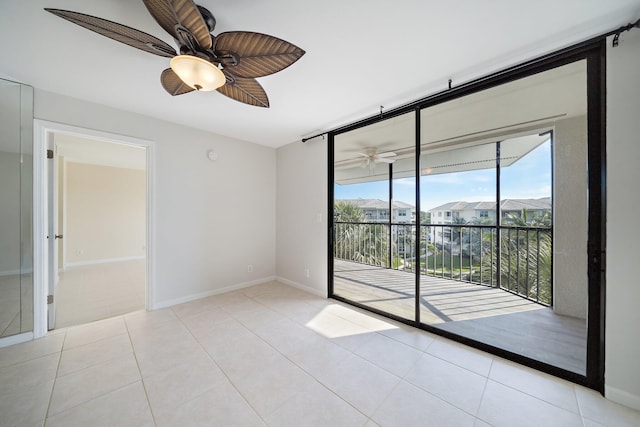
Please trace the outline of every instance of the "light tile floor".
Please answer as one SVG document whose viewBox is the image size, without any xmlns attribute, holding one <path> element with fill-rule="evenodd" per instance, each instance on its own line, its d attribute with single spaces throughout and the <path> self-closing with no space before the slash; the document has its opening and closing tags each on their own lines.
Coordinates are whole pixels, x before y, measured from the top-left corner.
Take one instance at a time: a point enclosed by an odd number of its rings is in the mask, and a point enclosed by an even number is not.
<svg viewBox="0 0 640 427">
<path fill-rule="evenodd" d="M 16 275 L 0 276 L 0 337 L 5 337 L 33 330 L 33 287 L 31 274 L 25 274 L 21 275 Z"/>
<path fill-rule="evenodd" d="M 424 332 L 273 282 L 152 312 L 141 311 L 85 325 L 58 330 L 41 339 L 0 349 L 0 426 L 191 426 L 466 426 L 640 426 L 640 413 L 603 399 L 598 393 Z"/>
<path fill-rule="evenodd" d="M 78 325 L 132 312 L 145 308 L 145 277 L 146 261 L 143 259 L 82 266 L 70 268 L 61 273 L 55 296 L 56 304 L 56 328 Z"/>
</svg>

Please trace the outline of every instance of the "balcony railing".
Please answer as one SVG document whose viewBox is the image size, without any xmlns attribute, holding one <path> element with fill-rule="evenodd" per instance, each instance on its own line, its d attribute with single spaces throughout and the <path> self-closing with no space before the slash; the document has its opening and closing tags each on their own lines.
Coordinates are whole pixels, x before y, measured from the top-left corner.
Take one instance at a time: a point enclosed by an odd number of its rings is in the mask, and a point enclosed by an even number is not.
<svg viewBox="0 0 640 427">
<path fill-rule="evenodd" d="M 416 225 L 404 223 L 334 222 L 334 258 L 357 262 L 369 265 L 414 272 L 418 267 L 421 274 L 500 288 L 547 306 L 552 306 L 552 231 L 550 227 L 537 227 L 498 225 L 421 224 L 420 229 L 419 256 L 416 258 Z"/>
</svg>

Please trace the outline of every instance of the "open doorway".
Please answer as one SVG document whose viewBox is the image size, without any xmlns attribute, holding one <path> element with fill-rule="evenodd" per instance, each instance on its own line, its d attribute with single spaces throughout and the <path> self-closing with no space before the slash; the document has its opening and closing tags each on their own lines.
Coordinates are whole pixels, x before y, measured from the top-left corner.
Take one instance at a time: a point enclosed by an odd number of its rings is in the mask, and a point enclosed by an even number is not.
<svg viewBox="0 0 640 427">
<path fill-rule="evenodd" d="M 146 258 L 146 156 L 145 147 L 102 141 L 55 132 L 53 136 L 55 172 L 52 188 L 55 224 L 54 245 L 57 261 L 54 280 L 58 283 L 54 287 L 55 317 L 49 326 L 58 328 L 91 322 L 145 308 Z"/>
<path fill-rule="evenodd" d="M 35 199 L 42 217 L 37 221 L 42 230 L 41 253 L 36 249 L 36 257 L 42 277 L 37 292 L 47 295 L 47 303 L 36 309 L 37 336 L 48 330 L 86 323 L 119 315 L 149 307 L 151 262 L 149 246 L 150 238 L 151 174 L 152 142 L 41 121 L 36 121 L 36 148 L 43 151 L 42 176 L 35 177 L 39 191 Z"/>
</svg>

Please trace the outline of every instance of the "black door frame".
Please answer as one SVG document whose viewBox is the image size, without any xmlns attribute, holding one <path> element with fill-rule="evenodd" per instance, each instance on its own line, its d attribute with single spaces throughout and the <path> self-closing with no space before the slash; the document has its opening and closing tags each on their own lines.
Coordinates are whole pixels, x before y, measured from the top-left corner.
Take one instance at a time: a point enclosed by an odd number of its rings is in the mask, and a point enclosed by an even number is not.
<svg viewBox="0 0 640 427">
<path fill-rule="evenodd" d="M 604 394 L 605 320 L 606 181 L 606 39 L 599 37 L 509 68 L 399 107 L 379 115 L 373 116 L 328 132 L 328 297 L 348 303 L 395 320 L 454 340 L 513 361 L 594 389 Z M 412 321 L 346 299 L 334 294 L 333 274 L 334 270 L 333 256 L 334 236 L 333 220 L 334 186 L 334 156 L 335 136 L 362 127 L 392 118 L 411 111 L 416 112 L 416 170 L 419 171 L 420 127 L 420 110 L 445 102 L 581 60 L 586 60 L 587 67 L 588 169 L 588 290 L 587 352 L 586 375 L 582 375 L 474 340 L 420 323 L 419 317 Z M 416 185 L 416 202 L 419 209 L 419 181 Z M 420 290 L 416 273 L 416 291 Z M 419 312 L 417 301 L 415 310 Z"/>
</svg>

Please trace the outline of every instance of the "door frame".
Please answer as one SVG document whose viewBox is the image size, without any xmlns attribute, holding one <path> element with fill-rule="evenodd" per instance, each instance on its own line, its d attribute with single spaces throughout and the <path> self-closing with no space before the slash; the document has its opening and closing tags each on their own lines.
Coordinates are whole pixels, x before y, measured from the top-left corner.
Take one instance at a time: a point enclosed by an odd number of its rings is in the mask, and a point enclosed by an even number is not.
<svg viewBox="0 0 640 427">
<path fill-rule="evenodd" d="M 34 338 L 43 337 L 47 332 L 47 297 L 50 278 L 48 273 L 49 257 L 48 241 L 47 237 L 48 229 L 48 183 L 46 157 L 48 143 L 55 133 L 59 133 L 112 143 L 116 143 L 145 148 L 147 165 L 146 172 L 146 261 L 145 306 L 148 311 L 154 307 L 155 283 L 154 277 L 155 263 L 155 142 L 143 139 L 94 130 L 40 119 L 34 119 L 33 180 L 33 213 L 34 261 L 33 271 L 34 283 Z"/>
</svg>

